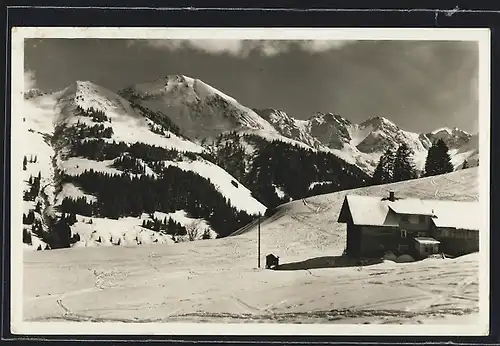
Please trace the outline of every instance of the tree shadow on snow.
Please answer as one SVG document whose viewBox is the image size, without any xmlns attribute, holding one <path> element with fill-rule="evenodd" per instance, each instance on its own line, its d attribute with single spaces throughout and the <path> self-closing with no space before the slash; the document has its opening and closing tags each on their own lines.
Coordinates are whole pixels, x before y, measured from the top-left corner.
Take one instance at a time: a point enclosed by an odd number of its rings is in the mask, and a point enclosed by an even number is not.
<svg viewBox="0 0 500 346">
<path fill-rule="evenodd" d="M 298 262 L 294 262 L 281 264 L 275 267 L 274 266 L 274 270 L 282 270 L 286 271 L 299 270 L 318 269 L 327 268 L 352 267 L 356 267 L 372 265 L 382 263 L 382 259 L 365 259 L 361 260 L 353 258 L 346 256 L 325 256 L 313 258 Z"/>
</svg>

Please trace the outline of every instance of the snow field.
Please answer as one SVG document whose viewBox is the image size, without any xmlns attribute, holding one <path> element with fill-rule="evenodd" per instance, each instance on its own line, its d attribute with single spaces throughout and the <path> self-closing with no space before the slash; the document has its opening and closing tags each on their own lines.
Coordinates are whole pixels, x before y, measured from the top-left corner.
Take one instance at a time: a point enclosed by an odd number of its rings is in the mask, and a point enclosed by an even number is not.
<svg viewBox="0 0 500 346">
<path fill-rule="evenodd" d="M 133 248 L 127 247 L 72 249 L 24 253 L 24 319 L 31 321 L 50 321 L 58 319 L 137 322 L 145 321 L 166 322 L 216 322 L 359 323 L 467 323 L 478 313 L 478 253 L 454 259 L 431 259 L 410 263 L 396 263 L 389 261 L 361 267 L 346 263 L 339 257 L 345 245 L 345 225 L 336 223 L 342 200 L 347 192 L 343 191 L 309 198 L 284 204 L 274 216 L 263 221 L 261 227 L 261 265 L 269 252 L 280 256 L 280 262 L 290 269 L 271 271 L 257 268 L 257 226 L 238 236 L 178 244 L 174 246 L 148 245 Z M 404 197 L 434 198 L 438 189 L 440 198 L 477 200 L 477 169 L 473 168 L 441 176 L 353 190 L 349 193 L 372 195 L 385 195 L 388 189 L 395 190 L 397 195 Z"/>
</svg>

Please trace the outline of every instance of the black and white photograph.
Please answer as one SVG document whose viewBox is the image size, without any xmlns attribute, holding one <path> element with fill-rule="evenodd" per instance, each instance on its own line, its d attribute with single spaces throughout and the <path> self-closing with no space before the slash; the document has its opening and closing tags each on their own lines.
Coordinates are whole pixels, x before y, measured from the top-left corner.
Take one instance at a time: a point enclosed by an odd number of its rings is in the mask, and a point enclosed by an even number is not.
<svg viewBox="0 0 500 346">
<path fill-rule="evenodd" d="M 18 28 L 13 32 L 12 55 L 12 331 L 58 334 L 149 334 L 361 334 L 486 335 L 489 329 L 489 176 L 490 116 L 489 99 L 490 45 L 488 29 L 312 29 L 48 28 Z"/>
</svg>

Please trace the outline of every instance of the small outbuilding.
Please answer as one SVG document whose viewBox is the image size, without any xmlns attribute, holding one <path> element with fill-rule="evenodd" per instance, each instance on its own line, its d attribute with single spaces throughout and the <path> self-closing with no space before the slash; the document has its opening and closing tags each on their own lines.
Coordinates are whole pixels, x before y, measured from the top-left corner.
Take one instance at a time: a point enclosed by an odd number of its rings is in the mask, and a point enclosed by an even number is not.
<svg viewBox="0 0 500 346">
<path fill-rule="evenodd" d="M 414 237 L 415 243 L 415 250 L 421 259 L 422 258 L 428 257 L 429 255 L 438 254 L 439 252 L 439 247 L 440 241 L 437 240 L 432 238 L 426 237 L 416 237 L 415 239 Z"/>
<path fill-rule="evenodd" d="M 279 256 L 276 256 L 272 254 L 268 254 L 266 257 L 266 269 L 272 269 L 278 266 L 279 264 Z"/>
</svg>

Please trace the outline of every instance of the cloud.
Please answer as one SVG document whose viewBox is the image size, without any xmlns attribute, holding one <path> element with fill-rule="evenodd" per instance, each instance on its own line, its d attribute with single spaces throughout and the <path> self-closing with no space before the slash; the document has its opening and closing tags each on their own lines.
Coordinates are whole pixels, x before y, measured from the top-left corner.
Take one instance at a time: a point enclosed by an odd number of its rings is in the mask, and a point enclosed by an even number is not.
<svg viewBox="0 0 500 346">
<path fill-rule="evenodd" d="M 273 56 L 291 51 L 291 50 L 296 49 L 312 53 L 312 54 L 340 48 L 355 41 L 323 40 L 303 40 L 299 41 L 281 40 L 230 40 L 208 39 L 199 39 L 197 40 L 146 40 L 148 45 L 158 49 L 164 49 L 172 51 L 183 49 L 192 49 L 204 52 L 210 54 L 226 54 L 238 57 L 246 57 L 252 52 L 260 52 L 260 54 L 267 56 Z M 129 46 L 134 44 L 138 41 L 129 41 Z"/>
<path fill-rule="evenodd" d="M 27 91 L 33 88 L 35 88 L 36 84 L 35 73 L 33 70 L 25 70 L 24 73 L 24 91 Z"/>
</svg>

